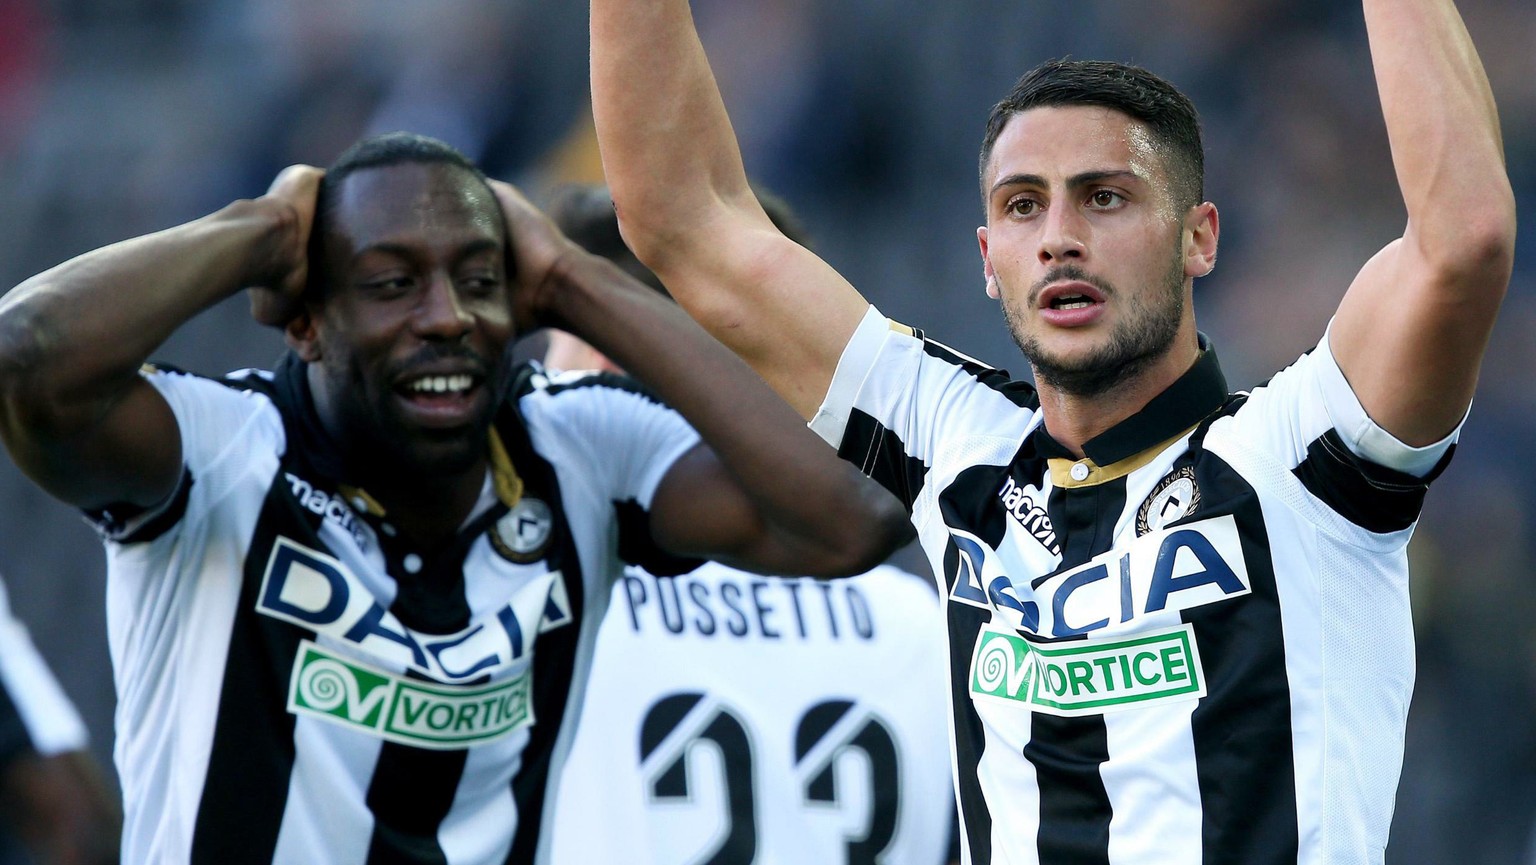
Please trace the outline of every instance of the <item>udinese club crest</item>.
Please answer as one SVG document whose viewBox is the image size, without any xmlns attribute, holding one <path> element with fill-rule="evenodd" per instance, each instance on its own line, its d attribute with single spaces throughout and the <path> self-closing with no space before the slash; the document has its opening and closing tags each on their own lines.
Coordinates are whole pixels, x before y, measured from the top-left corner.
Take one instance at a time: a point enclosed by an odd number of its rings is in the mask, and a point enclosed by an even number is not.
<svg viewBox="0 0 1536 865">
<path fill-rule="evenodd" d="M 553 528 L 553 516 L 550 507 L 541 500 L 524 496 L 489 529 L 488 535 L 493 547 L 501 556 L 517 564 L 529 564 L 542 558 L 549 543 Z"/>
<path fill-rule="evenodd" d="M 1195 481 L 1195 474 L 1193 466 L 1185 466 L 1164 478 L 1141 505 L 1137 517 L 1137 535 L 1141 536 L 1158 530 L 1194 512 L 1200 503 L 1200 491 Z"/>
</svg>

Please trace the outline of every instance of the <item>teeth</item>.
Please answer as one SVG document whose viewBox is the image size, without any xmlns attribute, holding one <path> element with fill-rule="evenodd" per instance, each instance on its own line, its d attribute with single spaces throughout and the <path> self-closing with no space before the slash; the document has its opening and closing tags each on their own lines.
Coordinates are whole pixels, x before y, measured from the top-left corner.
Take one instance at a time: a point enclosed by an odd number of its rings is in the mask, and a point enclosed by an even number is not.
<svg viewBox="0 0 1536 865">
<path fill-rule="evenodd" d="M 1090 301 L 1084 300 L 1073 300 L 1071 301 L 1062 302 L 1057 308 L 1062 309 L 1074 309 L 1087 307 L 1092 305 Z"/>
<path fill-rule="evenodd" d="M 461 375 L 422 377 L 410 383 L 408 389 L 414 392 L 427 393 L 437 393 L 462 392 L 468 390 L 472 384 L 472 376 L 459 374 Z"/>
</svg>

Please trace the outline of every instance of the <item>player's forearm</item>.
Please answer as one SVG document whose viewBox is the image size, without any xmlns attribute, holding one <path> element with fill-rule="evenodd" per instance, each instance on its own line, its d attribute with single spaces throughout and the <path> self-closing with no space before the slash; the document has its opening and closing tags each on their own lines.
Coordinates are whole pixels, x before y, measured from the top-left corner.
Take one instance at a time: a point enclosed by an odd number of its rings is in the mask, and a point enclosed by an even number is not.
<svg viewBox="0 0 1536 865">
<path fill-rule="evenodd" d="M 1397 174 L 1410 219 L 1406 237 L 1430 266 L 1444 270 L 1452 282 L 1482 283 L 1501 293 L 1511 263 L 1515 225 L 1513 196 L 1505 167 L 1497 110 L 1487 78 L 1469 34 L 1451 0 L 1366 0 L 1364 7 L 1371 52 Z"/>
<path fill-rule="evenodd" d="M 284 237 L 284 216 L 270 205 L 243 200 L 194 222 L 92 251 L 27 280 L 0 300 L 0 405 L 12 425 L 23 415 L 35 424 L 81 424 L 110 405 L 114 394 L 125 391 L 148 355 L 190 317 L 253 281 Z"/>
<path fill-rule="evenodd" d="M 910 532 L 905 513 L 895 499 L 866 479 L 809 430 L 802 419 L 741 360 L 707 334 L 674 304 L 631 279 L 607 262 L 584 254 L 563 259 L 554 289 L 543 294 L 555 308 L 544 311 L 546 321 L 581 337 L 652 389 L 693 425 L 747 495 L 769 532 L 743 566 L 770 567 L 810 574 L 845 574 L 867 569 L 892 551 Z"/>
<path fill-rule="evenodd" d="M 687 0 L 591 0 L 591 83 L 594 117 L 605 171 L 628 243 L 639 257 L 665 279 L 671 261 L 693 254 L 683 247 L 690 243 L 704 244 L 700 229 L 718 221 L 721 211 L 735 207 L 756 210 L 734 134 L 715 80 L 694 25 Z"/>
</svg>

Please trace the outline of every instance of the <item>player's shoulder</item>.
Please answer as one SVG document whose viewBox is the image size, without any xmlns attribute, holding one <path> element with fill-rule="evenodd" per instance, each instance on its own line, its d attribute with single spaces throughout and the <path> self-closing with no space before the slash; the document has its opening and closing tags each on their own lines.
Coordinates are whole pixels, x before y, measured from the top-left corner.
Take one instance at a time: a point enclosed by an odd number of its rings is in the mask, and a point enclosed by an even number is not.
<svg viewBox="0 0 1536 865">
<path fill-rule="evenodd" d="M 532 403 L 545 403 L 551 405 L 566 405 L 588 401 L 611 399 L 616 397 L 635 399 L 665 408 L 665 403 L 647 387 L 629 376 L 612 372 L 596 370 L 556 370 L 547 368 L 535 361 L 526 361 L 514 369 L 511 397 L 521 405 Z"/>
</svg>

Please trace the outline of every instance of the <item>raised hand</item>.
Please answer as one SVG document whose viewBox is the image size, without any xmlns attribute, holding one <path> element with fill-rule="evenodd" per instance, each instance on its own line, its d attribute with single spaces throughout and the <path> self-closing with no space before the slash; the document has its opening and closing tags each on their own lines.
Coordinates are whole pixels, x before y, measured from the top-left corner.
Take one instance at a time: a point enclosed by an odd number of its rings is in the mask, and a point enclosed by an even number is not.
<svg viewBox="0 0 1536 865">
<path fill-rule="evenodd" d="M 300 311 L 302 295 L 308 282 L 308 249 L 310 235 L 314 225 L 319 185 L 324 173 L 321 169 L 308 165 L 296 164 L 283 169 L 272 182 L 263 200 L 287 209 L 291 214 L 291 228 L 281 240 L 278 248 L 271 251 L 271 264 L 266 275 L 250 286 L 251 315 L 257 322 L 281 328 Z"/>
</svg>

